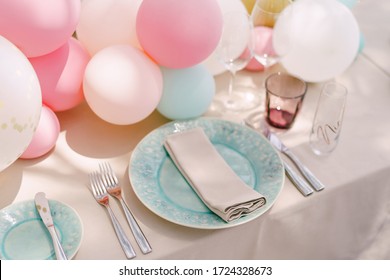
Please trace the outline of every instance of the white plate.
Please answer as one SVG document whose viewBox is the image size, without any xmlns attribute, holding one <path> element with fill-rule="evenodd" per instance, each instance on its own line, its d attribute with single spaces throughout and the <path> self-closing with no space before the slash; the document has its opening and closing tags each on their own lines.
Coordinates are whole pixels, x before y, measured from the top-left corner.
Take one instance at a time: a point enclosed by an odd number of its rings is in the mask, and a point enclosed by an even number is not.
<svg viewBox="0 0 390 280">
<path fill-rule="evenodd" d="M 208 118 L 200 118 L 192 120 L 171 122 L 149 133 L 137 146 L 131 156 L 129 167 L 129 175 L 131 183 L 136 195 L 146 207 L 161 217 L 174 223 L 189 227 L 207 229 L 217 229 L 235 226 L 257 218 L 268 210 L 272 206 L 281 190 L 284 182 L 284 171 L 282 162 L 279 155 L 265 138 L 256 132 L 242 125 L 223 120 Z M 188 184 L 172 162 L 163 146 L 163 142 L 168 135 L 179 130 L 182 131 L 201 126 L 213 144 L 234 171 L 250 186 L 265 196 L 267 201 L 265 205 L 251 214 L 234 221 L 227 223 L 207 208 Z"/>
<path fill-rule="evenodd" d="M 0 211 L 0 259 L 16 260 L 17 259 L 28 260 L 37 259 L 35 260 L 55 259 L 55 254 L 51 238 L 37 211 L 33 200 L 29 200 L 10 205 Z M 53 200 L 49 200 L 49 204 L 54 223 L 65 253 L 69 259 L 73 258 L 80 246 L 83 233 L 82 223 L 78 215 L 74 209 L 60 202 Z"/>
</svg>

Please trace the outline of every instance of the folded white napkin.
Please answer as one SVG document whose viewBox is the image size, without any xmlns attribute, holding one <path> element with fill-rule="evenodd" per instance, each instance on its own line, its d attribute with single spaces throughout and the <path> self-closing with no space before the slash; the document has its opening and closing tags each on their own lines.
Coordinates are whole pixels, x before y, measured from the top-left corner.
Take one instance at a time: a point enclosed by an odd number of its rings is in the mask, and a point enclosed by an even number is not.
<svg viewBox="0 0 390 280">
<path fill-rule="evenodd" d="M 165 140 L 164 145 L 171 158 L 184 177 L 208 208 L 227 222 L 235 220 L 254 211 L 265 204 L 266 200 L 265 197 L 245 184 L 239 177 L 230 167 L 214 147 L 201 127 L 182 132 L 169 135 Z"/>
</svg>

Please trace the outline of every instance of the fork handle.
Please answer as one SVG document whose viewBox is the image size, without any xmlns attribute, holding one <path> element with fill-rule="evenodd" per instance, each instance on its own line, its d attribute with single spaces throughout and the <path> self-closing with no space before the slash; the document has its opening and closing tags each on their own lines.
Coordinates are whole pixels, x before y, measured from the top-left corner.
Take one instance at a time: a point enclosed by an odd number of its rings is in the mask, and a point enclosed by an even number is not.
<svg viewBox="0 0 390 280">
<path fill-rule="evenodd" d="M 152 249 L 149 243 L 138 224 L 127 205 L 123 199 L 119 199 L 126 216 L 128 222 L 131 230 L 135 238 L 135 239 L 141 250 L 144 254 L 151 253 Z"/>
<path fill-rule="evenodd" d="M 135 258 L 136 254 L 122 227 L 120 225 L 111 208 L 107 205 L 106 207 L 108 211 L 110 217 L 115 231 L 120 243 L 127 258 L 130 259 Z"/>
</svg>

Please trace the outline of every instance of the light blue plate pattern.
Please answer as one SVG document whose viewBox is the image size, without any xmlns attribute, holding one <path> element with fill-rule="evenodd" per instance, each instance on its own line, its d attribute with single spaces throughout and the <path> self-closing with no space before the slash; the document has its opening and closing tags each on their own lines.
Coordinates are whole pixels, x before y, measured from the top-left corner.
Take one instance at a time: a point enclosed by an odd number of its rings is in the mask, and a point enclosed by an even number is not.
<svg viewBox="0 0 390 280">
<path fill-rule="evenodd" d="M 50 235 L 42 221 L 37 211 L 33 200 L 29 200 L 10 205 L 0 211 L 0 259 L 17 260 L 15 259 L 30 260 L 35 259 L 40 260 L 51 259 L 55 259 L 55 254 Z M 83 233 L 81 220 L 75 210 L 68 206 L 60 202 L 53 200 L 49 200 L 49 205 L 55 226 L 66 255 L 70 260 L 75 255 L 80 246 Z"/>
<path fill-rule="evenodd" d="M 266 212 L 272 206 L 281 190 L 284 183 L 284 171 L 282 162 L 278 154 L 265 138 L 256 132 L 242 125 L 223 120 L 208 118 L 199 118 L 191 120 L 171 122 L 151 132 L 137 145 L 132 154 L 129 166 L 129 175 L 132 186 L 137 196 L 146 207 L 156 214 L 174 223 L 189 227 L 207 229 L 217 229 L 235 226 L 252 220 Z M 232 222 L 227 223 L 207 208 L 185 180 L 172 162 L 164 148 L 163 143 L 167 135 L 177 132 L 186 130 L 201 126 L 213 144 L 234 171 L 249 185 L 266 197 L 266 204 L 258 210 L 249 215 Z"/>
</svg>

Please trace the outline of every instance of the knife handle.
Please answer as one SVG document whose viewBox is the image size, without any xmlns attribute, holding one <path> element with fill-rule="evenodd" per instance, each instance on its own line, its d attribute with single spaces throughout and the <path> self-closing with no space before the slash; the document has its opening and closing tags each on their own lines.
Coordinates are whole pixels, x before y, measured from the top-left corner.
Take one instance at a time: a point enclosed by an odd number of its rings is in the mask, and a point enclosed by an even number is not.
<svg viewBox="0 0 390 280">
<path fill-rule="evenodd" d="M 299 191 L 305 196 L 307 196 L 313 193 L 313 190 L 300 175 L 293 170 L 288 163 L 284 161 L 284 167 L 290 179 Z"/>
<path fill-rule="evenodd" d="M 320 191 L 324 189 L 325 186 L 320 182 L 318 178 L 304 165 L 303 165 L 297 157 L 292 153 L 288 150 L 285 151 L 285 153 L 296 165 L 301 172 L 310 183 L 312 186 L 316 191 Z"/>
<path fill-rule="evenodd" d="M 56 231 L 54 225 L 50 226 L 49 225 L 48 229 L 53 241 L 53 244 L 56 257 L 57 260 L 67 260 L 67 257 L 62 247 L 61 243 L 59 239 Z"/>
</svg>

